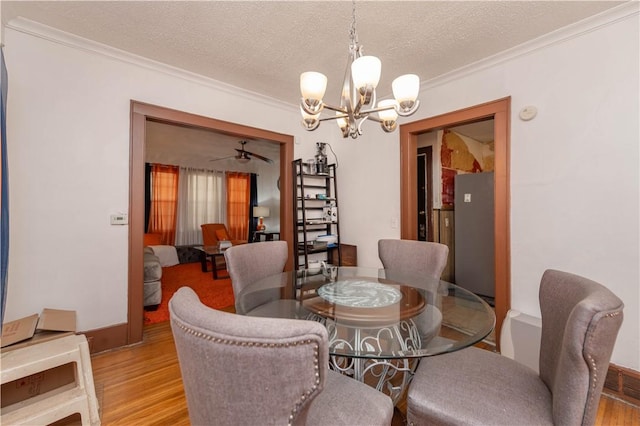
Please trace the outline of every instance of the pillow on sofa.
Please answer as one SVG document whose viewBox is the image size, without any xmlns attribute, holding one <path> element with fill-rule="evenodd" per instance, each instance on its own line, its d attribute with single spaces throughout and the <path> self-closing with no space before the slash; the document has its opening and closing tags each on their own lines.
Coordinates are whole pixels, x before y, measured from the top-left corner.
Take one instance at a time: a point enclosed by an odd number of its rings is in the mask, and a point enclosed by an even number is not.
<svg viewBox="0 0 640 426">
<path fill-rule="evenodd" d="M 177 253 L 175 246 L 161 245 L 153 245 L 150 246 L 154 253 L 159 259 L 162 267 L 173 266 L 179 264 Z"/>
</svg>

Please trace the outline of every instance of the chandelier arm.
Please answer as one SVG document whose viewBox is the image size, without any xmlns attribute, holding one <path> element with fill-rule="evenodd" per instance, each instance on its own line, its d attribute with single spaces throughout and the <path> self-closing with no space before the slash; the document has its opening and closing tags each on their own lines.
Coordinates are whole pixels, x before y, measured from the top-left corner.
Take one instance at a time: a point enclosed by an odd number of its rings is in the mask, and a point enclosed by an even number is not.
<svg viewBox="0 0 640 426">
<path fill-rule="evenodd" d="M 343 117 L 347 117 L 348 115 L 346 108 L 333 106 L 329 104 L 324 104 L 323 102 L 323 106 L 325 110 L 326 109 L 342 113 L 343 115 L 344 113 Z M 340 117 L 336 116 L 338 117 L 336 118 L 342 118 Z"/>
<path fill-rule="evenodd" d="M 405 112 L 402 111 L 400 107 L 397 112 L 399 116 L 407 117 L 415 113 L 417 110 L 420 104 L 420 100 L 416 100 L 412 108 Z"/>
<path fill-rule="evenodd" d="M 307 103 L 305 102 L 304 98 L 301 98 L 300 106 L 305 112 L 311 115 L 315 115 L 321 112 L 325 106 L 324 102 L 320 102 L 316 110 L 311 109 Z"/>
<path fill-rule="evenodd" d="M 309 131 L 313 131 L 317 129 L 320 124 L 320 120 L 316 120 L 315 123 L 311 124 L 308 124 L 303 120 L 301 123 L 305 130 Z"/>
<path fill-rule="evenodd" d="M 367 115 L 359 119 L 357 127 L 358 135 L 362 135 L 363 134 L 362 129 L 362 124 L 371 116 Z M 371 118 L 373 118 L 372 116 Z"/>
<path fill-rule="evenodd" d="M 323 117 L 318 119 L 318 122 L 325 121 L 329 121 L 338 119 L 343 118 L 348 118 L 348 115 L 337 115 L 335 116 L 331 116 Z"/>
<path fill-rule="evenodd" d="M 387 110 L 396 109 L 394 106 L 388 106 L 384 107 L 380 107 L 364 110 L 360 111 L 360 114 L 363 115 L 374 113 Z"/>
</svg>

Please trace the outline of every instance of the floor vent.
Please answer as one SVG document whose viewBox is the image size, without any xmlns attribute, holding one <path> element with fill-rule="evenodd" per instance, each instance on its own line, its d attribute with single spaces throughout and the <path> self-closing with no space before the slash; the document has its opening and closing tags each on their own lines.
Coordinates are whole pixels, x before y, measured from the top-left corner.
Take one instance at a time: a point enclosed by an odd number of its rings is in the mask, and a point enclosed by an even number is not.
<svg viewBox="0 0 640 426">
<path fill-rule="evenodd" d="M 626 368 L 610 364 L 605 381 L 603 392 L 628 402 L 636 406 L 640 407 L 640 372 Z"/>
</svg>

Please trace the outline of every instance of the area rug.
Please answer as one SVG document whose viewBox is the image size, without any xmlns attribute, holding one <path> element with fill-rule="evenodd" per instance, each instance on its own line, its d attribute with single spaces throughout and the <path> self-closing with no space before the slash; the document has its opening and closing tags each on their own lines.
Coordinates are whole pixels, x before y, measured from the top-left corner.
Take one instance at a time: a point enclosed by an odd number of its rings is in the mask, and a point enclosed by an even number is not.
<svg viewBox="0 0 640 426">
<path fill-rule="evenodd" d="M 168 302 L 176 291 L 181 287 L 186 286 L 190 287 L 197 293 L 203 304 L 215 309 L 223 309 L 233 305 L 234 301 L 233 293 L 230 278 L 222 278 L 214 281 L 211 272 L 202 272 L 199 261 L 198 263 L 187 263 L 163 268 L 161 283 L 162 287 L 162 301 L 156 311 L 144 311 L 144 324 L 154 324 L 159 322 L 168 321 L 169 317 L 168 306 Z M 228 277 L 226 270 L 218 271 L 220 277 Z"/>
</svg>

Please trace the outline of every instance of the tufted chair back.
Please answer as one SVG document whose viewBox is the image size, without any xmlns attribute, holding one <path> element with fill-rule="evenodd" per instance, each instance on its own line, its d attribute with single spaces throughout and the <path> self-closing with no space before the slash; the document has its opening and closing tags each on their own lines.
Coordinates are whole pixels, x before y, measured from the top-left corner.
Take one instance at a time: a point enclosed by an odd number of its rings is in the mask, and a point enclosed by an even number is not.
<svg viewBox="0 0 640 426">
<path fill-rule="evenodd" d="M 175 341 L 191 425 L 317 425 L 350 426 L 358 424 L 373 426 L 389 426 L 393 415 L 393 405 L 389 397 L 367 385 L 328 369 L 328 338 L 326 329 L 321 323 L 313 321 L 242 316 L 212 309 L 202 304 L 193 289 L 182 286 L 169 301 L 171 327 Z"/>
<path fill-rule="evenodd" d="M 541 341 L 539 367 L 540 377 L 552 393 L 553 419 L 556 424 L 567 424 L 574 423 L 573 419 L 582 419 L 582 424 L 588 425 L 594 423 L 603 386 L 616 337 L 623 319 L 623 304 L 621 300 L 601 284 L 573 274 L 554 270 L 546 270 L 542 277 L 539 295 L 542 319 Z"/>
<path fill-rule="evenodd" d="M 382 239 L 378 241 L 378 249 L 379 257 L 385 269 L 397 270 L 411 272 L 421 276 L 430 277 L 440 279 L 442 272 L 446 266 L 449 249 L 446 245 L 440 243 L 410 240 L 386 239 Z"/>
<path fill-rule="evenodd" d="M 234 246 L 225 250 L 225 259 L 230 277 L 232 282 L 233 292 L 236 299 L 236 312 L 243 314 L 251 307 L 244 306 L 240 306 L 238 302 L 238 296 L 242 290 L 248 285 L 268 276 L 283 272 L 288 256 L 288 247 L 286 241 L 268 241 Z"/>
</svg>

